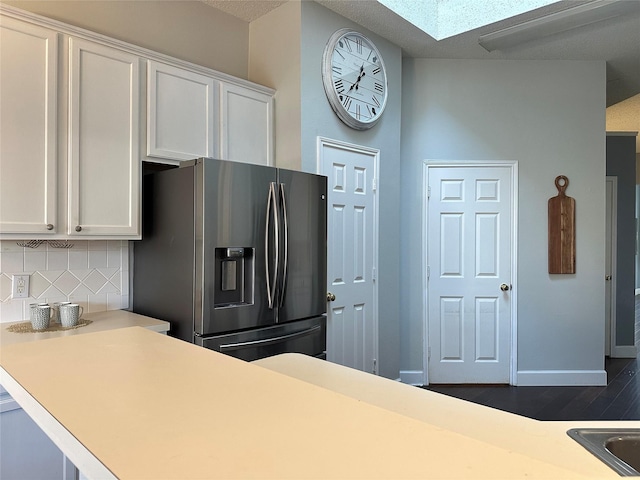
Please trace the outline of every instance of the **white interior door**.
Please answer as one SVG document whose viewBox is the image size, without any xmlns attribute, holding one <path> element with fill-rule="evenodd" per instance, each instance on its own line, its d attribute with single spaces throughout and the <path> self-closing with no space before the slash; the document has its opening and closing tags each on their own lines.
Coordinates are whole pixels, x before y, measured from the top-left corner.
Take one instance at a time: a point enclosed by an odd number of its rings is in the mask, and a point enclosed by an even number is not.
<svg viewBox="0 0 640 480">
<path fill-rule="evenodd" d="M 614 336 L 616 306 L 615 301 L 615 271 L 617 215 L 617 177 L 609 176 L 606 179 L 606 223 L 605 246 L 605 355 L 610 357 L 611 353 Z"/>
<path fill-rule="evenodd" d="M 513 230 L 513 187 L 511 166 L 447 166 L 428 166 L 428 187 L 429 195 L 427 213 L 428 244 L 427 249 L 428 279 L 428 336 L 429 346 L 428 375 L 429 383 L 510 383 L 511 354 Z"/>
<path fill-rule="evenodd" d="M 377 216 L 375 183 L 379 153 L 374 150 L 320 138 L 318 142 L 319 170 L 328 177 L 328 213 L 327 217 L 328 237 L 327 277 L 328 291 L 333 300 L 329 300 L 327 311 L 327 360 L 364 371 L 377 373 L 377 313 L 375 271 L 376 261 Z"/>
</svg>

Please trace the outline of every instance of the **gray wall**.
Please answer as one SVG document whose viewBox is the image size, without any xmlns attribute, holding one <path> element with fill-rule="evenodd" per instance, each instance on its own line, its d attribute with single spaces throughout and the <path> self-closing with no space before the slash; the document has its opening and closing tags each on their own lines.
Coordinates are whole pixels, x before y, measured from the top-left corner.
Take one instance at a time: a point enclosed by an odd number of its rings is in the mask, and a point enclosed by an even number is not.
<svg viewBox="0 0 640 480">
<path fill-rule="evenodd" d="M 302 3 L 301 53 L 301 170 L 316 171 L 316 138 L 320 136 L 378 149 L 380 150 L 380 167 L 378 187 L 379 201 L 379 263 L 378 267 L 379 315 L 379 373 L 385 377 L 397 378 L 399 373 L 399 345 L 400 224 L 400 145 L 402 77 L 402 57 L 400 48 L 314 2 Z M 385 112 L 379 123 L 368 131 L 358 131 L 348 128 L 337 118 L 326 99 L 321 78 L 321 61 L 324 48 L 333 31 L 346 27 L 354 28 L 371 38 L 379 49 L 388 72 L 389 97 Z"/>
<path fill-rule="evenodd" d="M 624 136 L 606 135 L 606 174 L 610 176 L 617 176 L 617 231 L 616 290 L 616 322 L 615 345 L 635 345 L 635 256 L 636 228 L 635 224 L 636 182 L 635 136 Z"/>
<path fill-rule="evenodd" d="M 133 0 L 111 1 L 100 0 L 88 1 L 40 1 L 2 0 L 2 2 L 37 14 L 83 28 L 168 55 L 220 71 L 241 78 L 247 79 L 249 24 L 198 1 L 165 1 L 159 0 L 137 1 Z"/>
<path fill-rule="evenodd" d="M 301 166 L 301 98 L 300 94 L 301 70 L 301 3 L 294 1 L 290 1 L 275 9 L 250 24 L 250 42 L 249 75 L 252 81 L 275 88 L 275 160 L 278 167 L 300 170 Z"/>
<path fill-rule="evenodd" d="M 513 282 L 518 301 L 517 320 L 518 371 L 604 370 L 604 279 L 605 74 L 605 62 L 563 61 L 499 61 L 405 59 L 403 71 L 402 138 L 402 183 L 401 370 L 423 370 L 422 344 L 424 320 L 421 256 L 422 200 L 422 166 L 425 159 L 454 160 L 515 160 L 519 162 L 519 181 L 518 278 Z M 549 275 L 547 268 L 547 199 L 558 194 L 553 182 L 557 175 L 566 175 L 571 181 L 567 194 L 575 198 L 577 221 L 577 270 L 575 275 Z"/>
</svg>

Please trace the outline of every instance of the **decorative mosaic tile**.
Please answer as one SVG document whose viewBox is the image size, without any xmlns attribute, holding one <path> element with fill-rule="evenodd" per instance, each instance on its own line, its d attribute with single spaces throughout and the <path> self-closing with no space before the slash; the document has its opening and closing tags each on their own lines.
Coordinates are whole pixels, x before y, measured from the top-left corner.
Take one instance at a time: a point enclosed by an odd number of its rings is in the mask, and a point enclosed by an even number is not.
<svg viewBox="0 0 640 480">
<path fill-rule="evenodd" d="M 65 271 L 55 282 L 55 286 L 64 293 L 68 295 L 70 294 L 80 285 L 81 281 L 69 271 Z"/>
<path fill-rule="evenodd" d="M 51 283 L 53 283 L 67 270 L 65 269 L 61 270 L 54 270 L 40 271 L 36 273 L 38 273 L 48 280 Z"/>
<path fill-rule="evenodd" d="M 10 277 L 3 273 L 0 277 L 0 301 L 4 302 L 10 299 L 12 291 L 12 281 Z"/>
<path fill-rule="evenodd" d="M 39 301 L 40 300 L 46 301 L 48 303 L 54 303 L 57 301 L 67 301 L 67 295 L 53 285 L 50 285 L 42 294 L 37 297 Z"/>
<path fill-rule="evenodd" d="M 38 272 L 34 272 L 30 277 L 30 295 L 35 298 L 38 298 L 53 284 L 41 274 Z"/>
<path fill-rule="evenodd" d="M 110 282 L 106 282 L 105 284 L 97 293 L 101 294 L 116 293 L 120 293 L 119 289 L 113 284 Z"/>
<path fill-rule="evenodd" d="M 91 273 L 82 280 L 82 283 L 90 289 L 93 293 L 97 293 L 108 281 L 106 277 L 97 270 L 93 270 Z"/>
</svg>

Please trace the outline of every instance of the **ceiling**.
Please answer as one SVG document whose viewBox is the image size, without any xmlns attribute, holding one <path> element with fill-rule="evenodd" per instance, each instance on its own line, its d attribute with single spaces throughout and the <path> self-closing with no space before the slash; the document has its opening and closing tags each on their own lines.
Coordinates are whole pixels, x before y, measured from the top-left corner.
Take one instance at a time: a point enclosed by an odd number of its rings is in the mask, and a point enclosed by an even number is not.
<svg viewBox="0 0 640 480">
<path fill-rule="evenodd" d="M 563 0 L 547 6 L 448 38 L 438 41 L 399 16 L 375 0 L 313 0 L 401 47 L 404 56 L 419 58 L 548 60 L 605 60 L 607 67 L 607 106 L 616 105 L 617 109 L 608 109 L 607 128 L 611 119 L 616 130 L 640 131 L 640 0 Z M 625 11 L 623 15 L 545 36 L 535 37 L 524 42 L 509 44 L 493 51 L 487 51 L 478 42 L 479 37 L 522 23 L 591 3 L 610 3 L 624 2 Z M 207 4 L 246 21 L 251 22 L 287 1 L 253 0 L 202 0 Z"/>
</svg>

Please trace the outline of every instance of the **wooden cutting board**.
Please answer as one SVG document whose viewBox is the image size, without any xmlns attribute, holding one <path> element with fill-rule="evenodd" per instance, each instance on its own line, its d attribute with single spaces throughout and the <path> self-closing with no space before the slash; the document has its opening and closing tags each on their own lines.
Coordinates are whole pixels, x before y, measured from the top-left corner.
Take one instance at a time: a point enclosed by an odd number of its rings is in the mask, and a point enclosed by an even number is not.
<svg viewBox="0 0 640 480">
<path fill-rule="evenodd" d="M 548 268 L 550 274 L 571 274 L 575 273 L 575 259 L 576 255 L 575 246 L 575 200 L 564 193 L 570 183 L 566 176 L 562 175 L 555 178 L 555 184 L 558 190 L 558 195 L 548 200 Z"/>
</svg>

